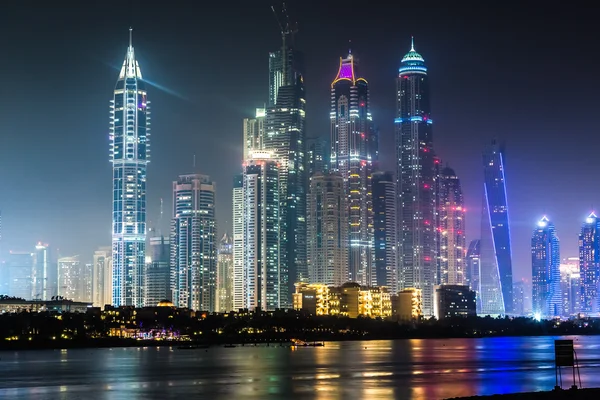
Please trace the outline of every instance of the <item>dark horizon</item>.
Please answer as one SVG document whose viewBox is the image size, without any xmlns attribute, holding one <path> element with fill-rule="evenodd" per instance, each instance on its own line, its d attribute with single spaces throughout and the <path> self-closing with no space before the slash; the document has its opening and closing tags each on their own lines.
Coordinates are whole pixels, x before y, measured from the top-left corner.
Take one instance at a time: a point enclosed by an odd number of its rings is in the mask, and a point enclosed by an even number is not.
<svg viewBox="0 0 600 400">
<path fill-rule="evenodd" d="M 268 52 L 279 48 L 279 28 L 267 1 L 200 5 L 178 0 L 161 7 L 144 7 L 142 2 L 132 1 L 127 12 L 114 12 L 124 7 L 116 2 L 51 5 L 34 1 L 3 4 L 0 19 L 2 90 L 0 110 L 0 202 L 3 250 L 28 251 L 39 241 L 49 243 L 64 256 L 80 254 L 85 262 L 97 247 L 110 245 L 111 181 L 108 140 L 109 104 L 128 42 L 129 26 L 133 27 L 133 42 L 153 107 L 152 160 L 148 168 L 148 226 L 159 219 L 160 198 L 164 199 L 163 233 L 167 234 L 171 212 L 171 185 L 178 175 L 192 172 L 194 155 L 197 172 L 209 175 L 216 182 L 219 235 L 231 230 L 231 192 L 233 176 L 241 170 L 242 120 L 268 101 Z M 600 189 L 593 184 L 600 161 L 593 159 L 600 140 L 588 131 L 600 85 L 596 75 L 594 16 L 583 8 L 535 5 L 496 7 L 490 5 L 437 7 L 428 2 L 402 6 L 381 1 L 360 8 L 360 13 L 341 2 L 292 1 L 287 3 L 290 16 L 299 22 L 298 48 L 304 52 L 306 65 L 307 137 L 329 136 L 329 86 L 351 38 L 353 52 L 360 60 L 361 73 L 370 83 L 373 120 L 379 128 L 381 169 L 394 171 L 395 80 L 401 57 L 410 49 L 410 37 L 415 36 L 415 48 L 426 60 L 431 86 L 434 146 L 438 155 L 456 171 L 463 187 L 467 208 L 467 241 L 479 237 L 483 181 L 482 154 L 485 145 L 495 136 L 506 144 L 506 174 L 515 279 L 531 276 L 530 239 L 537 222 L 545 213 L 555 223 L 563 258 L 577 256 L 577 237 L 581 225 L 600 198 Z"/>
</svg>

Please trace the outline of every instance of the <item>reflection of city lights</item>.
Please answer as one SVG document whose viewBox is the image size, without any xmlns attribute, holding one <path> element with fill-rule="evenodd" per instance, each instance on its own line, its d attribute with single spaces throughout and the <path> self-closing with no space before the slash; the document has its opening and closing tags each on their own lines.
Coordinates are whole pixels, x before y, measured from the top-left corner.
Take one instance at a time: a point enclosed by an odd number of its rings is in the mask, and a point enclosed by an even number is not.
<svg viewBox="0 0 600 400">
<path fill-rule="evenodd" d="M 537 321 L 541 321 L 541 315 L 540 313 L 536 313 L 534 316 L 534 319 Z"/>
</svg>

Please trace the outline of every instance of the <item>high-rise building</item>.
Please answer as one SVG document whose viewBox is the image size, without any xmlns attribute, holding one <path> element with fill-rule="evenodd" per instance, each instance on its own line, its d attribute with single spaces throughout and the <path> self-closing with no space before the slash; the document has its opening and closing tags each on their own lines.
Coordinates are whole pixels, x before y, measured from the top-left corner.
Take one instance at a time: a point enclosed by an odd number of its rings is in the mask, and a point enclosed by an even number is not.
<svg viewBox="0 0 600 400">
<path fill-rule="evenodd" d="M 326 173 L 329 169 L 329 142 L 324 138 L 316 137 L 318 138 L 313 138 L 307 139 L 307 159 L 306 163 L 307 167 L 307 175 L 309 178 L 318 173 Z"/>
<path fill-rule="evenodd" d="M 48 300 L 57 295 L 57 278 L 58 272 L 56 260 L 51 257 L 50 247 L 46 244 L 38 242 L 36 246 L 33 254 L 32 287 L 31 299 Z"/>
<path fill-rule="evenodd" d="M 111 247 L 101 247 L 94 252 L 92 268 L 92 302 L 95 307 L 103 307 L 112 304 L 112 252 Z"/>
<path fill-rule="evenodd" d="M 266 112 L 266 108 L 256 108 L 255 118 L 245 118 L 243 121 L 243 160 L 249 159 L 254 151 L 261 151 L 264 146 L 265 120 Z"/>
<path fill-rule="evenodd" d="M 545 216 L 537 223 L 537 227 L 533 233 L 531 243 L 532 265 L 532 292 L 533 312 L 536 317 L 556 317 L 562 315 L 562 302 L 560 289 L 560 261 L 559 240 L 556 234 L 554 224 Z"/>
<path fill-rule="evenodd" d="M 512 279 L 512 257 L 506 185 L 504 159 L 504 151 L 494 139 L 491 145 L 483 154 L 484 179 L 484 188 L 481 243 L 481 267 L 482 299 L 488 299 L 483 305 L 488 309 L 481 314 L 511 314 L 513 305 L 512 294 L 513 283 Z"/>
<path fill-rule="evenodd" d="M 349 231 L 349 280 L 364 285 L 373 285 L 377 282 L 373 266 L 374 252 L 372 191 L 372 174 L 377 151 L 371 145 L 376 142 L 370 110 L 369 88 L 367 80 L 358 74 L 357 61 L 350 52 L 346 58 L 340 58 L 339 70 L 331 84 L 331 109 L 330 113 L 331 137 L 330 170 L 339 173 L 343 178 L 348 199 Z"/>
<path fill-rule="evenodd" d="M 479 278 L 480 270 L 480 239 L 475 239 L 470 242 L 466 255 L 465 280 L 465 284 L 469 286 L 472 290 L 476 291 L 478 299 L 478 308 L 479 306 L 479 300 L 480 282 Z M 480 313 L 480 308 L 477 309 L 478 313 Z"/>
<path fill-rule="evenodd" d="M 282 203 L 280 199 L 279 168 L 278 162 L 268 153 L 261 153 L 255 152 L 252 159 L 245 162 L 242 181 L 243 227 L 243 290 L 244 300 L 242 308 L 235 304 L 235 308 L 274 310 L 281 307 L 281 292 L 283 272 L 280 267 L 280 207 Z M 237 295 L 238 288 L 234 288 L 234 301 Z M 234 246 L 234 256 L 237 257 L 237 250 Z M 237 279 L 234 272 L 234 287 Z M 238 267 L 234 263 L 234 270 Z"/>
<path fill-rule="evenodd" d="M 581 296 L 580 275 L 580 261 L 579 257 L 570 257 L 563 260 L 560 265 L 560 290 L 562 298 L 562 312 L 561 316 L 566 317 L 576 316 L 581 311 L 580 300 Z"/>
<path fill-rule="evenodd" d="M 171 300 L 172 294 L 170 283 L 170 240 L 162 235 L 149 238 L 149 244 L 145 275 L 145 285 L 144 294 L 146 307 L 153 307 L 163 300 Z"/>
<path fill-rule="evenodd" d="M 592 212 L 586 219 L 582 226 L 579 238 L 579 261 L 580 283 L 580 308 L 578 311 L 588 315 L 600 312 L 600 298 L 598 293 L 600 281 L 600 219 Z"/>
<path fill-rule="evenodd" d="M 271 154 L 279 165 L 279 174 L 280 212 L 281 224 L 280 228 L 281 240 L 280 256 L 281 280 L 281 307 L 290 308 L 294 291 L 294 283 L 308 280 L 308 274 L 306 260 L 306 203 L 307 185 L 305 147 L 305 110 L 306 104 L 303 80 L 300 75 L 297 80 L 288 85 L 279 87 L 276 105 L 268 108 L 266 118 L 266 132 L 263 142 L 263 150 Z"/>
<path fill-rule="evenodd" d="M 391 293 L 397 293 L 399 290 L 399 280 L 397 255 L 398 249 L 397 222 L 397 203 L 396 183 L 392 172 L 375 172 L 372 176 L 373 221 L 374 233 L 374 265 L 376 285 L 387 287 Z"/>
<path fill-rule="evenodd" d="M 476 293 L 467 286 L 465 285 L 455 285 L 445 284 L 440 286 L 436 286 L 435 293 L 435 315 L 437 319 L 453 318 L 458 317 L 471 317 L 476 315 Z"/>
<path fill-rule="evenodd" d="M 32 276 L 33 254 L 29 252 L 18 252 L 10 251 L 8 255 L 7 263 L 8 295 L 27 300 L 31 300 L 32 288 Z"/>
<path fill-rule="evenodd" d="M 343 178 L 337 173 L 317 173 L 311 177 L 308 198 L 307 229 L 308 249 L 307 247 L 308 281 L 312 284 L 323 284 L 331 286 L 340 286 L 348 280 L 348 212 Z"/>
<path fill-rule="evenodd" d="M 75 256 L 58 258 L 58 295 L 66 299 L 81 302 L 91 302 L 92 298 L 92 264 L 85 264 L 80 261 L 80 257 L 77 255 Z"/>
<path fill-rule="evenodd" d="M 130 43 L 115 88 L 110 108 L 110 156 L 113 167 L 113 208 L 112 215 L 113 303 L 117 306 L 129 305 L 139 307 L 143 307 L 143 275 L 145 264 L 146 220 L 146 171 L 149 160 L 150 108 L 144 81 L 133 48 L 130 28 Z"/>
<path fill-rule="evenodd" d="M 422 290 L 423 312 L 424 316 L 432 316 L 434 312 L 433 289 L 435 283 L 437 266 L 436 198 L 437 166 L 433 146 L 432 127 L 427 70 L 422 56 L 414 50 L 414 42 L 410 50 L 402 59 L 397 82 L 397 113 L 395 121 L 397 170 L 396 174 L 398 199 L 398 218 L 400 279 L 400 288 L 414 288 Z"/>
<path fill-rule="evenodd" d="M 233 246 L 231 238 L 226 234 L 224 234 L 219 244 L 217 260 L 217 312 L 227 312 L 233 310 L 233 280 L 234 276 L 233 259 Z"/>
<path fill-rule="evenodd" d="M 233 289 L 232 298 L 233 310 L 237 310 L 245 308 L 246 302 L 245 268 L 244 239 L 244 230 L 245 226 L 244 217 L 244 211 L 245 207 L 243 186 L 244 176 L 242 173 L 234 177 L 233 184 L 233 197 L 232 199 L 233 209 Z"/>
<path fill-rule="evenodd" d="M 440 230 L 439 236 L 440 240 L 440 267 L 441 275 L 440 284 L 461 285 L 466 284 L 465 279 L 465 253 L 466 249 L 465 222 L 465 210 L 462 191 L 460 182 L 453 169 L 447 167 L 442 169 L 439 179 L 439 200 L 438 207 Z"/>
<path fill-rule="evenodd" d="M 188 308 L 194 310 L 215 311 L 216 301 L 216 273 L 217 253 L 215 211 L 215 186 L 208 176 L 197 174 L 179 175 L 178 180 L 173 182 L 173 212 L 170 241 L 171 247 L 171 255 L 170 259 L 172 299 L 175 306 Z"/>
</svg>

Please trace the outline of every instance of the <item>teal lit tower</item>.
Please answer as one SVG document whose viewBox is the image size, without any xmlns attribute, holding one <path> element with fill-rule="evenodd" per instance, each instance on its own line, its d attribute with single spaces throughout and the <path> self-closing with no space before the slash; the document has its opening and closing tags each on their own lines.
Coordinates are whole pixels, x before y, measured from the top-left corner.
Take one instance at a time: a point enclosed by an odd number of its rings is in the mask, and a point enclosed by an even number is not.
<svg viewBox="0 0 600 400">
<path fill-rule="evenodd" d="M 397 101 L 395 125 L 396 153 L 397 168 L 396 173 L 398 202 L 397 207 L 400 275 L 400 289 L 413 288 L 422 290 L 423 314 L 428 317 L 434 314 L 433 290 L 436 282 L 437 258 L 436 205 L 437 201 L 436 185 L 439 159 L 435 156 L 433 147 L 432 124 L 429 94 L 429 84 L 426 65 L 422 56 L 416 52 L 413 43 L 409 52 L 402 58 L 397 81 Z"/>
<path fill-rule="evenodd" d="M 597 313 L 600 309 L 598 293 L 598 288 L 600 281 L 600 220 L 593 211 L 586 219 L 581 228 L 579 239 L 579 255 L 580 277 L 580 290 L 579 295 L 580 311 L 588 316 Z"/>
<path fill-rule="evenodd" d="M 129 306 L 142 307 L 144 302 L 143 289 L 143 275 L 145 259 L 146 227 L 146 171 L 149 160 L 150 109 L 145 86 L 132 44 L 130 28 L 130 39 L 125 58 L 114 91 L 114 96 L 110 106 L 110 157 L 113 168 L 112 250 L 113 256 L 113 303 L 117 306 Z"/>
</svg>

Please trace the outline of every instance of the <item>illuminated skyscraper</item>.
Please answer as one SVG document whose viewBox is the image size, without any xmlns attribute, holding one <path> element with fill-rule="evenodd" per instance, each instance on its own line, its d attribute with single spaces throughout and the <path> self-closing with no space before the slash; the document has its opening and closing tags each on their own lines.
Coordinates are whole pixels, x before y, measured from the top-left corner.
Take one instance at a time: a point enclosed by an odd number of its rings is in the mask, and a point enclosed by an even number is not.
<svg viewBox="0 0 600 400">
<path fill-rule="evenodd" d="M 172 295 L 170 276 L 170 240 L 162 235 L 149 238 L 149 244 L 145 275 L 145 287 L 144 294 L 146 307 L 154 307 L 161 301 L 166 299 L 171 301 Z"/>
<path fill-rule="evenodd" d="M 111 247 L 100 247 L 95 253 L 94 251 L 92 269 L 92 300 L 94 307 L 103 307 L 112 304 L 112 252 Z"/>
<path fill-rule="evenodd" d="M 483 154 L 484 179 L 484 200 L 482 220 L 482 240 L 481 244 L 482 270 L 481 282 L 482 286 L 482 299 L 488 298 L 489 314 L 511 314 L 513 304 L 512 295 L 513 282 L 512 271 L 512 256 L 505 174 L 504 157 L 504 151 L 494 139 L 491 145 Z M 501 301 L 498 297 L 497 291 L 501 291 Z M 497 302 L 502 301 L 502 308 Z"/>
<path fill-rule="evenodd" d="M 344 182 L 340 174 L 334 173 L 329 174 L 317 173 L 311 177 L 308 201 L 307 225 L 308 229 L 308 245 L 307 254 L 309 283 L 314 284 L 318 283 L 333 286 L 339 286 L 346 282 L 348 277 L 348 212 L 344 187 Z"/>
<path fill-rule="evenodd" d="M 318 173 L 326 173 L 329 169 L 329 146 L 328 141 L 324 138 L 317 137 L 315 138 L 307 139 L 307 159 L 306 163 L 307 167 L 307 175 L 309 178 Z"/>
<path fill-rule="evenodd" d="M 466 255 L 465 284 L 477 293 L 477 311 L 479 315 L 481 313 L 480 294 L 480 240 L 477 239 L 470 242 Z"/>
<path fill-rule="evenodd" d="M 243 306 L 233 305 L 237 308 L 259 309 L 271 311 L 281 307 L 281 301 L 282 272 L 280 264 L 280 244 L 281 240 L 280 231 L 280 202 L 279 167 L 277 161 L 268 153 L 254 153 L 254 158 L 245 162 L 242 183 L 243 215 L 242 213 L 243 233 Z M 234 303 L 237 303 L 237 293 L 234 293 Z M 234 286 L 239 278 L 234 275 Z M 234 246 L 234 258 L 237 254 L 237 250 Z M 234 291 L 238 291 L 237 286 Z"/>
<path fill-rule="evenodd" d="M 372 172 L 377 149 L 372 148 L 372 144 L 376 143 L 370 110 L 369 87 L 366 79 L 359 76 L 357 72 L 357 61 L 350 52 L 346 58 L 340 58 L 339 70 L 331 84 L 331 109 L 330 113 L 331 137 L 330 171 L 339 173 L 343 178 L 348 199 L 349 217 L 349 280 L 364 285 L 374 285 L 376 280 L 373 264 L 374 254 L 372 189 Z"/>
<path fill-rule="evenodd" d="M 18 252 L 10 251 L 7 260 L 7 271 L 6 275 L 8 280 L 7 295 L 29 300 L 31 299 L 32 287 L 32 276 L 33 254 L 29 252 Z"/>
<path fill-rule="evenodd" d="M 531 243 L 532 265 L 532 291 L 533 313 L 539 317 L 554 317 L 561 316 L 563 311 L 560 280 L 560 261 L 559 240 L 556 234 L 554 225 L 545 215 L 538 223 L 536 228 L 533 233 Z"/>
<path fill-rule="evenodd" d="M 462 191 L 459 179 L 451 168 L 446 167 L 441 172 L 439 186 L 439 200 L 438 209 L 440 225 L 440 247 L 441 279 L 441 284 L 460 285 L 465 285 L 465 253 L 466 249 L 465 224 L 465 211 Z"/>
<path fill-rule="evenodd" d="M 291 308 L 294 290 L 294 283 L 308 280 L 308 273 L 306 259 L 306 203 L 307 185 L 305 147 L 305 110 L 306 104 L 303 80 L 300 75 L 296 81 L 289 85 L 279 87 L 276 106 L 268 107 L 266 117 L 266 130 L 263 142 L 263 150 L 269 153 L 279 165 L 279 190 L 281 226 L 281 246 L 280 250 L 281 264 L 281 307 Z"/>
<path fill-rule="evenodd" d="M 232 198 L 233 208 L 233 287 L 232 299 L 233 305 L 233 310 L 237 310 L 245 308 L 246 300 L 245 292 L 246 293 L 244 261 L 244 229 L 245 225 L 244 220 L 244 207 L 245 209 L 243 184 L 244 178 L 243 174 L 239 174 L 234 177 L 233 186 L 233 194 Z"/>
<path fill-rule="evenodd" d="M 374 267 L 377 286 L 386 286 L 392 294 L 399 292 L 398 277 L 398 262 L 397 257 L 398 247 L 397 224 L 397 204 L 396 182 L 391 172 L 377 172 L 372 174 L 372 183 L 374 224 L 374 247 L 375 263 Z"/>
<path fill-rule="evenodd" d="M 414 42 L 410 50 L 402 59 L 397 82 L 396 151 L 397 166 L 398 216 L 399 249 L 400 283 L 401 288 L 414 288 L 422 290 L 423 312 L 424 316 L 432 316 L 434 312 L 433 288 L 436 278 L 437 261 L 436 202 L 436 182 L 437 176 L 436 159 L 433 148 L 432 126 L 427 69 L 422 56 L 414 50 Z"/>
<path fill-rule="evenodd" d="M 204 311 L 214 312 L 216 304 L 216 272 L 217 254 L 215 210 L 215 186 L 208 176 L 197 174 L 179 175 L 178 180 L 173 182 L 173 218 L 171 224 L 171 255 L 170 259 L 172 299 L 175 306 Z"/>
<path fill-rule="evenodd" d="M 145 262 L 146 222 L 146 170 L 149 159 L 150 113 L 145 84 L 132 45 L 130 28 L 130 43 L 115 88 L 110 108 L 110 155 L 113 168 L 113 201 L 112 224 L 113 278 L 113 303 L 117 306 L 131 305 L 138 307 L 143 307 L 143 274 Z"/>
<path fill-rule="evenodd" d="M 226 233 L 221 239 L 218 250 L 217 263 L 217 312 L 227 312 L 233 310 L 233 247 L 231 238 Z"/>
<path fill-rule="evenodd" d="M 600 280 L 600 219 L 592 212 L 586 219 L 582 226 L 579 238 L 579 262 L 580 284 L 580 297 L 579 301 L 580 309 L 578 311 L 588 315 L 600 312 L 600 299 L 598 295 Z"/>
<path fill-rule="evenodd" d="M 92 302 L 92 265 L 80 262 L 80 257 L 77 255 L 70 257 L 63 257 L 58 259 L 58 295 L 70 300 L 81 302 Z"/>
<path fill-rule="evenodd" d="M 51 258 L 51 252 L 50 247 L 46 244 L 39 242 L 36 246 L 33 255 L 32 286 L 32 291 L 31 298 L 34 299 L 48 300 L 57 295 L 58 291 L 57 283 L 58 273 L 56 259 Z"/>
<path fill-rule="evenodd" d="M 266 109 L 262 108 L 256 108 L 255 118 L 245 118 L 243 121 L 243 160 L 250 159 L 253 151 L 260 151 L 263 149 L 263 145 L 265 126 Z"/>
</svg>

